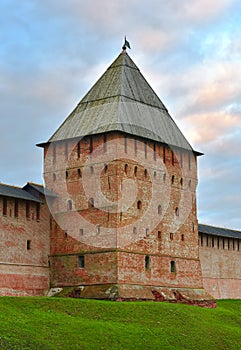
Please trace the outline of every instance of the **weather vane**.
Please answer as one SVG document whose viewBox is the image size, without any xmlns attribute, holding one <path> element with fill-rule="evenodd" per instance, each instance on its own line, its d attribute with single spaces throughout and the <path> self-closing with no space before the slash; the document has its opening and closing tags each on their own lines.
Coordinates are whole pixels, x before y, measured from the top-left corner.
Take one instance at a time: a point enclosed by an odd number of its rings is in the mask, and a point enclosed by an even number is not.
<svg viewBox="0 0 241 350">
<path fill-rule="evenodd" d="M 127 48 L 131 49 L 130 44 L 127 40 L 126 37 L 125 35 L 125 37 L 124 44 L 122 48 L 124 52 L 125 50 L 126 52 L 126 48 Z"/>
</svg>

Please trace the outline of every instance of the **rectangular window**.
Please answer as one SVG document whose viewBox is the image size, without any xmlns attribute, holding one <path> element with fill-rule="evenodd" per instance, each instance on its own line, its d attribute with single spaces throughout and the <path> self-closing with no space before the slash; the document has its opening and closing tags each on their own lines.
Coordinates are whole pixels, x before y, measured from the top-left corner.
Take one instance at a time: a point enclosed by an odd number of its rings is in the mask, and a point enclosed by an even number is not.
<svg viewBox="0 0 241 350">
<path fill-rule="evenodd" d="M 84 255 L 80 255 L 79 257 L 78 255 L 78 267 L 80 268 L 84 268 L 85 266 L 85 262 Z"/>
<path fill-rule="evenodd" d="M 65 145 L 65 158 L 67 161 L 68 157 L 68 143 L 66 140 Z"/>
<path fill-rule="evenodd" d="M 103 144 L 104 150 L 104 154 L 107 150 L 107 136 L 108 135 L 104 134 L 104 140 Z"/>
<path fill-rule="evenodd" d="M 27 250 L 30 250 L 31 248 L 31 240 L 27 240 L 27 242 L 26 246 Z"/>
<path fill-rule="evenodd" d="M 19 210 L 18 205 L 18 200 L 16 199 L 14 203 L 14 215 L 16 219 L 18 216 L 18 208 Z"/>
<path fill-rule="evenodd" d="M 7 214 L 7 198 L 3 198 L 3 216 L 6 216 Z"/>
<path fill-rule="evenodd" d="M 150 269 L 150 257 L 151 256 L 147 255 L 145 257 L 145 269 Z"/>
<path fill-rule="evenodd" d="M 30 202 L 28 201 L 26 201 L 26 218 L 29 219 L 30 219 Z"/>
<path fill-rule="evenodd" d="M 77 157 L 80 158 L 81 151 L 80 140 L 77 144 Z"/>
<path fill-rule="evenodd" d="M 170 265 L 170 269 L 171 273 L 176 273 L 176 266 L 175 261 L 171 261 Z"/>
<path fill-rule="evenodd" d="M 126 154 L 127 152 L 127 138 L 128 137 L 124 136 L 124 148 Z"/>
<path fill-rule="evenodd" d="M 183 157 L 182 150 L 180 150 L 180 166 L 182 169 L 183 165 Z"/>
<path fill-rule="evenodd" d="M 175 162 L 174 156 L 174 152 L 172 149 L 171 154 L 171 160 L 173 166 Z"/>
<path fill-rule="evenodd" d="M 57 162 L 56 161 L 56 145 L 54 144 L 52 144 L 53 150 L 53 163 Z"/>
<path fill-rule="evenodd" d="M 90 155 L 93 151 L 93 139 L 91 135 L 89 140 L 90 144 L 89 147 L 90 153 Z"/>
<path fill-rule="evenodd" d="M 188 153 L 188 169 L 191 170 L 191 155 L 192 154 Z"/>
<path fill-rule="evenodd" d="M 40 203 L 36 203 L 36 220 L 39 221 L 40 221 Z"/>
<path fill-rule="evenodd" d="M 153 157 L 155 161 L 156 159 L 156 145 L 154 142 L 153 151 Z"/>
</svg>

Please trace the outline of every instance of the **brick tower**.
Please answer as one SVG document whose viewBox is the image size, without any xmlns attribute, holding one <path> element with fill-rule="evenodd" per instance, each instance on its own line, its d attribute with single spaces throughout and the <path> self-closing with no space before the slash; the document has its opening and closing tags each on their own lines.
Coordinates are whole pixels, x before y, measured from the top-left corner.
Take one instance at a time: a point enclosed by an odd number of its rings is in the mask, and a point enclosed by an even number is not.
<svg viewBox="0 0 241 350">
<path fill-rule="evenodd" d="M 80 297 L 122 300 L 180 300 L 192 303 L 212 303 L 212 299 L 203 289 L 198 247 L 198 225 L 196 212 L 197 158 L 201 153 L 194 151 L 178 128 L 161 101 L 152 89 L 124 49 L 121 53 L 49 140 L 39 146 L 44 147 L 44 175 L 47 188 L 53 190 L 57 196 L 48 200 L 52 216 L 50 240 L 50 266 L 52 287 L 67 288 Z"/>
</svg>

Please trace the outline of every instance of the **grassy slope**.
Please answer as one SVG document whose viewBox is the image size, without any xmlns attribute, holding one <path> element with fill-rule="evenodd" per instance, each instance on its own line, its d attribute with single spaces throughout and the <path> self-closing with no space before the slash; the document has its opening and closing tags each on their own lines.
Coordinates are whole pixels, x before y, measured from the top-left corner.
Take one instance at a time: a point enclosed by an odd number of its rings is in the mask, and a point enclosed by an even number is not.
<svg viewBox="0 0 241 350">
<path fill-rule="evenodd" d="M 179 304 L 158 303 L 150 302 L 129 302 L 125 303 L 89 300 L 54 298 L 20 298 L 0 297 L 0 349 L 29 349 L 33 350 L 64 349 L 136 349 L 193 349 L 197 350 L 226 349 L 241 349 L 241 301 L 218 301 L 218 309 L 206 309 Z"/>
</svg>

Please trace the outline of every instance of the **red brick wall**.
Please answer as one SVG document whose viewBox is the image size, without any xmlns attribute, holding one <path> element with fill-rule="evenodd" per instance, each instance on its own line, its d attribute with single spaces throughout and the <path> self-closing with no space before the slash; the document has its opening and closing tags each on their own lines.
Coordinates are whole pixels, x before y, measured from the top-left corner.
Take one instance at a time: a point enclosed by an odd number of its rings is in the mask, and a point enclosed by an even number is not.
<svg viewBox="0 0 241 350">
<path fill-rule="evenodd" d="M 49 289 L 49 270 L 48 265 L 49 243 L 49 212 L 46 204 L 40 204 L 40 221 L 36 217 L 36 202 L 30 202 L 30 218 L 26 218 L 26 201 L 18 199 L 19 207 L 17 218 L 14 214 L 14 199 L 7 197 L 7 215 L 3 216 L 3 197 L 0 197 L 0 239 L 1 243 L 0 266 L 0 295 L 42 295 Z M 27 250 L 27 241 L 30 245 Z"/>
<path fill-rule="evenodd" d="M 201 240 L 201 235 L 200 233 L 199 242 L 199 247 L 203 278 L 203 283 L 206 290 L 217 299 L 230 299 L 241 298 L 241 267 L 240 263 L 241 255 L 241 240 L 229 238 L 217 237 L 203 234 Z"/>
<path fill-rule="evenodd" d="M 107 283 L 115 283 L 117 277 L 119 283 L 129 283 L 196 288 L 202 288 L 201 270 L 198 249 L 198 234 L 196 212 L 196 188 L 197 182 L 196 157 L 189 158 L 187 151 L 177 149 L 173 151 L 167 146 L 156 143 L 135 138 L 124 138 L 123 134 L 113 132 L 106 135 L 107 141 L 104 145 L 104 134 L 84 138 L 79 143 L 75 140 L 56 143 L 54 152 L 52 146 L 45 150 L 45 179 L 47 186 L 60 195 L 51 208 L 57 224 L 53 220 L 51 232 L 51 276 L 52 286 Z M 91 182 L 99 168 L 102 169 L 98 178 L 102 194 L 113 203 L 106 207 L 91 207 L 83 183 L 83 171 L 88 174 L 84 181 Z M 127 211 L 116 210 L 114 201 L 121 200 L 123 193 L 123 180 L 134 180 L 136 185 L 136 196 Z M 98 155 L 105 156 L 112 140 L 116 140 L 112 150 L 116 155 L 111 161 L 101 162 L 98 157 L 91 156 L 91 151 L 98 149 Z M 81 270 L 76 266 L 77 256 L 83 254 L 86 258 L 86 266 Z M 150 255 L 151 261 L 150 268 L 145 270 L 145 255 Z M 154 192 L 155 202 L 147 217 L 145 217 Z M 176 272 L 170 272 L 170 261 L 175 261 Z M 68 211 L 68 202 L 71 198 L 73 208 Z M 96 204 L 98 200 L 94 191 L 92 196 Z M 165 152 L 165 165 L 159 166 L 160 158 L 163 163 Z M 122 145 L 124 153 L 119 151 L 118 145 Z M 137 201 L 141 201 L 141 209 L 137 208 Z M 158 216 L 157 224 L 152 228 L 152 224 Z M 113 249 L 119 251 L 117 260 Z M 158 205 L 161 205 L 161 213 L 158 215 Z M 142 158 L 142 163 L 139 162 L 138 153 Z M 106 259 L 111 263 L 102 263 Z M 162 218 L 162 210 L 166 214 Z M 80 217 L 86 220 L 80 221 Z M 118 264 L 118 276 L 116 273 Z M 177 223 L 173 226 L 175 219 Z M 84 169 L 88 161 L 88 166 Z"/>
</svg>

